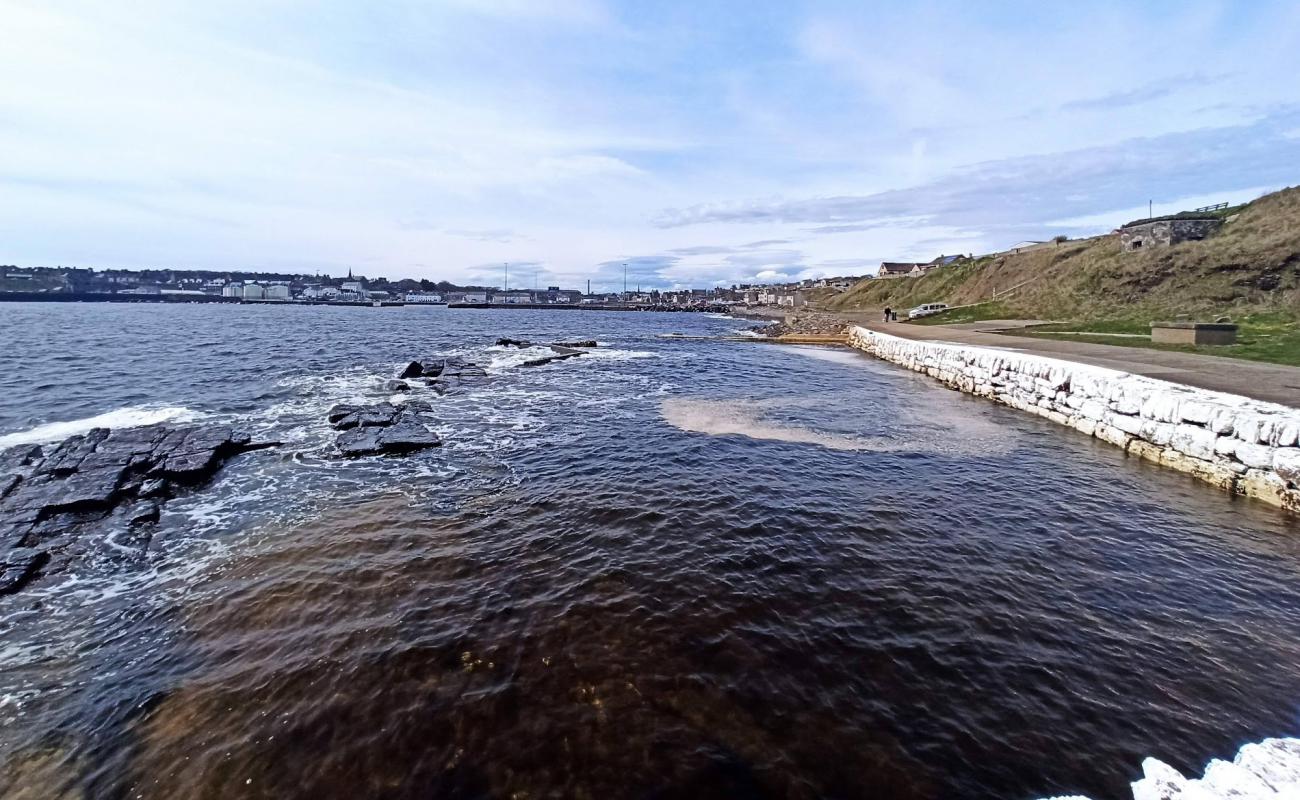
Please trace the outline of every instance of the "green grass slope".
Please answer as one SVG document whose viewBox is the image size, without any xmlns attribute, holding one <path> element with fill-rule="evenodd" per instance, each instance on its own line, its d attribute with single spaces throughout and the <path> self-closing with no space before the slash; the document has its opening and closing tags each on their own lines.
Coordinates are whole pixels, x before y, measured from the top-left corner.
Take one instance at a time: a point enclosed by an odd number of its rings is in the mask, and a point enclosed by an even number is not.
<svg viewBox="0 0 1300 800">
<path fill-rule="evenodd" d="M 826 310 L 878 310 L 888 305 L 902 311 L 924 302 L 939 302 L 960 305 L 998 300 L 985 311 L 950 312 L 966 318 L 1014 317 L 1093 322 L 1123 320 L 1140 327 L 1154 320 L 1184 315 L 1198 320 L 1226 315 L 1236 318 L 1265 314 L 1291 321 L 1300 320 L 1300 188 L 1290 188 L 1261 198 L 1231 213 L 1219 233 L 1206 240 L 1122 253 L 1117 234 L 1071 241 L 1024 253 L 992 255 L 935 271 L 923 277 L 862 281 L 849 290 L 823 302 Z"/>
</svg>

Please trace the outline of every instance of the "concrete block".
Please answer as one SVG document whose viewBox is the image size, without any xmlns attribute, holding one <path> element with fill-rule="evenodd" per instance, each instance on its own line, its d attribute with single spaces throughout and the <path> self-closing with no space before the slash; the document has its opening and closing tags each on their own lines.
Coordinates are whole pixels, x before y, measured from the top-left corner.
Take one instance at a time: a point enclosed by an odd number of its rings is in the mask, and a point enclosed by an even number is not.
<svg viewBox="0 0 1300 800">
<path fill-rule="evenodd" d="M 1274 451 L 1272 467 L 1278 476 L 1294 486 L 1300 486 L 1300 449 L 1294 448 L 1279 448 Z"/>
<path fill-rule="evenodd" d="M 1264 445 L 1238 442 L 1235 451 L 1235 457 L 1249 468 L 1264 469 L 1272 469 L 1273 465 L 1275 449 Z"/>
</svg>

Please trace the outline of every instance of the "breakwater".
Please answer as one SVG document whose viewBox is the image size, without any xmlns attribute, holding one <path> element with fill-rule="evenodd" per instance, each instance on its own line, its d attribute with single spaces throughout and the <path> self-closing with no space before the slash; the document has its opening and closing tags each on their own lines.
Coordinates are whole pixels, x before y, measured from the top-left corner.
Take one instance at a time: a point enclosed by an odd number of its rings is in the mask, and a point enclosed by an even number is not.
<svg viewBox="0 0 1300 800">
<path fill-rule="evenodd" d="M 1227 491 L 1262 500 L 1293 511 L 1300 511 L 1300 410 L 1103 368 L 1006 350 L 904 339 L 855 326 L 849 330 L 849 344 L 883 359 L 929 375 L 953 388 L 1041 416 L 1112 444 L 1137 457 L 1182 471 Z"/>
</svg>

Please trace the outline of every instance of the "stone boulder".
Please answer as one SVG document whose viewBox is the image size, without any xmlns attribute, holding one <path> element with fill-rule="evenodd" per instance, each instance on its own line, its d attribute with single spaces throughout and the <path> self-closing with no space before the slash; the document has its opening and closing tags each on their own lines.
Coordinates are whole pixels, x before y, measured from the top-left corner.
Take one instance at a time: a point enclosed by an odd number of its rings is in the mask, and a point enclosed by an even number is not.
<svg viewBox="0 0 1300 800">
<path fill-rule="evenodd" d="M 581 341 L 565 342 L 558 342 L 553 344 L 554 347 L 575 348 L 594 348 L 598 346 L 597 340 L 582 340 Z"/>
<path fill-rule="evenodd" d="M 398 380 L 403 380 L 411 378 L 418 378 L 424 376 L 424 368 L 420 361 L 412 361 L 396 376 Z"/>
<path fill-rule="evenodd" d="M 496 346 L 508 347 L 527 348 L 533 346 L 529 341 L 509 338 L 501 338 L 496 341 Z"/>
</svg>

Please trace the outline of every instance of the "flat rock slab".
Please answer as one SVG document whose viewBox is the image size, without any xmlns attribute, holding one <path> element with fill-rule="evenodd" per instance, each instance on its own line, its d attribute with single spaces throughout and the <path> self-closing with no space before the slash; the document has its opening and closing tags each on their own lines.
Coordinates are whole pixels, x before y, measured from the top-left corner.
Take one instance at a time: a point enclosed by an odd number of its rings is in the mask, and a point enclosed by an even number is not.
<svg viewBox="0 0 1300 800">
<path fill-rule="evenodd" d="M 346 431 L 337 437 L 336 442 L 340 455 L 349 458 L 378 455 L 399 455 L 440 446 L 442 441 L 436 434 L 408 415 L 404 415 L 390 426 L 357 428 Z"/>
<path fill-rule="evenodd" d="M 173 427 L 161 425 L 121 430 L 97 429 L 66 439 L 47 452 L 28 446 L 0 453 L 0 464 L 10 471 L 0 477 L 0 594 L 15 592 L 35 579 L 56 554 L 95 530 L 115 509 L 148 497 L 147 507 L 137 507 L 129 516 L 139 526 L 157 520 L 159 505 L 184 486 L 193 486 L 210 479 L 230 457 L 273 444 L 252 442 L 250 437 L 226 427 Z"/>
<path fill-rule="evenodd" d="M 356 428 L 389 426 L 396 422 L 401 410 L 398 406 L 388 403 L 359 406 L 355 405 L 337 405 L 328 412 L 327 418 L 331 425 L 339 430 L 348 430 Z"/>
</svg>

